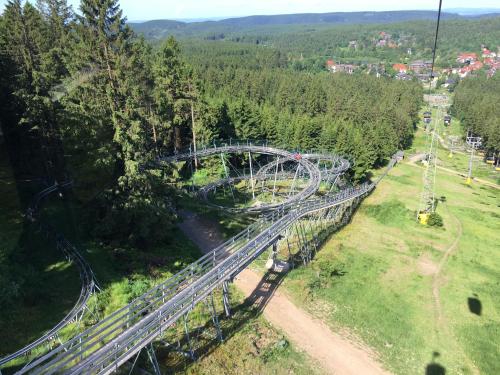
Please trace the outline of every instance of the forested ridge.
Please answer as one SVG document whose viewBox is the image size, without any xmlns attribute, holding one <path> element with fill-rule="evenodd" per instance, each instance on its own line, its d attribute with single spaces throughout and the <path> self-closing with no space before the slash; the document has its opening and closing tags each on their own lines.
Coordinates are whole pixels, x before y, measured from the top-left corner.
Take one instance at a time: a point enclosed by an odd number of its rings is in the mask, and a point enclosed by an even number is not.
<svg viewBox="0 0 500 375">
<path fill-rule="evenodd" d="M 429 11 L 430 19 L 410 19 L 393 23 L 389 23 L 372 18 L 373 23 L 364 24 L 360 21 L 342 24 L 320 23 L 311 24 L 306 22 L 294 24 L 239 24 L 236 19 L 232 22 L 224 21 L 187 24 L 173 21 L 152 21 L 141 24 L 132 24 L 133 28 L 150 40 L 154 42 L 171 34 L 182 40 L 183 44 L 196 44 L 200 40 L 213 40 L 240 44 L 242 49 L 253 45 L 266 49 L 277 50 L 284 56 L 288 67 L 302 70 L 315 71 L 323 70 L 327 58 L 333 58 L 337 61 L 364 63 L 393 63 L 419 59 L 431 59 L 435 27 L 435 14 Z M 493 14 L 478 18 L 445 17 L 440 28 L 439 47 L 436 58 L 436 64 L 440 67 L 455 66 L 457 54 L 464 51 L 480 53 L 481 45 L 485 45 L 495 50 L 500 39 L 500 17 Z M 376 45 L 382 31 L 390 35 L 390 46 L 380 47 Z M 352 41 L 356 42 L 356 48 L 349 47 Z M 412 54 L 408 56 L 408 47 L 412 50 Z"/>
<path fill-rule="evenodd" d="M 90 201 L 88 213 L 93 219 L 95 235 L 108 239 L 118 238 L 143 246 L 165 237 L 174 218 L 174 206 L 167 188 L 177 174 L 175 170 L 143 168 L 158 156 L 188 146 L 192 140 L 192 123 L 200 143 L 214 139 L 234 137 L 255 139 L 266 138 L 284 147 L 300 149 L 323 148 L 337 151 L 354 159 L 356 180 L 362 178 L 367 170 L 401 147 L 409 144 L 421 101 L 421 88 L 416 84 L 364 77 L 333 76 L 325 74 L 294 73 L 280 69 L 280 54 L 270 54 L 270 63 L 262 63 L 258 58 L 253 68 L 237 63 L 220 68 L 215 62 L 210 66 L 184 57 L 177 42 L 172 37 L 154 49 L 128 27 L 116 0 L 82 0 L 80 16 L 73 13 L 64 0 L 39 1 L 36 6 L 16 0 L 8 3 L 1 18 L 2 80 L 2 128 L 18 173 L 59 180 L 70 177 L 75 179 L 82 197 Z"/>
<path fill-rule="evenodd" d="M 455 90 L 454 100 L 451 109 L 452 114 L 459 118 L 463 127 L 464 133 L 471 131 L 473 135 L 479 136 L 483 138 L 483 145 L 489 155 L 496 155 L 500 150 L 500 76 L 497 74 L 489 79 L 484 76 L 466 79 L 461 82 Z"/>
</svg>

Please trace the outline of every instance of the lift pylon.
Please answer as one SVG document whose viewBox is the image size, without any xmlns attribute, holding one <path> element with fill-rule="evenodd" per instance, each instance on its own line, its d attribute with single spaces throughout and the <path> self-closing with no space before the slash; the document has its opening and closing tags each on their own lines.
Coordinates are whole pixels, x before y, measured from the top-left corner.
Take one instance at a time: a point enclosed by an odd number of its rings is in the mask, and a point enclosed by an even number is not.
<svg viewBox="0 0 500 375">
<path fill-rule="evenodd" d="M 419 207 L 417 215 L 417 220 L 421 223 L 425 225 L 427 224 L 429 217 L 435 210 L 435 186 L 437 162 L 437 156 L 438 140 L 437 129 L 442 117 L 442 109 L 437 106 L 436 114 L 433 119 L 433 120 L 429 125 L 428 144 L 423 182 L 423 190 L 421 195 Z"/>
</svg>

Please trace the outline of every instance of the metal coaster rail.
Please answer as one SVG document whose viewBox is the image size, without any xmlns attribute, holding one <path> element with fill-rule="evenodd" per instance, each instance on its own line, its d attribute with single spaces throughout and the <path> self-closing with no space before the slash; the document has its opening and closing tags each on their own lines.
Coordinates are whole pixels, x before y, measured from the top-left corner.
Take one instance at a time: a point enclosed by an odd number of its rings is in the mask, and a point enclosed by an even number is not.
<svg viewBox="0 0 500 375">
<path fill-rule="evenodd" d="M 58 373 L 79 374 L 107 374 L 113 372 L 164 333 L 167 329 L 193 309 L 195 305 L 208 297 L 217 288 L 232 280 L 244 269 L 265 251 L 276 244 L 293 225 L 303 218 L 315 213 L 335 207 L 363 197 L 373 190 L 384 174 L 372 183 L 366 183 L 321 197 L 306 199 L 316 192 L 321 180 L 321 173 L 315 165 L 306 159 L 300 159 L 296 162 L 308 171 L 310 182 L 299 197 L 268 212 L 253 224 L 248 227 L 167 280 L 154 287 L 138 298 L 54 349 L 31 362 L 17 373 L 50 374 Z M 292 153 L 265 145 L 248 142 L 235 144 L 232 142 L 199 149 L 196 153 L 191 151 L 159 159 L 159 163 L 168 163 L 213 155 L 223 152 L 253 152 L 274 155 L 286 158 L 291 157 Z M 386 172 L 396 163 L 396 155 L 391 161 Z"/>
<path fill-rule="evenodd" d="M 228 153 L 252 153 L 276 156 L 284 161 L 293 161 L 297 163 L 298 167 L 307 172 L 307 176 L 308 183 L 306 187 L 287 198 L 286 202 L 264 204 L 258 207 L 236 208 L 231 209 L 231 211 L 238 212 L 261 212 L 276 209 L 283 205 L 289 205 L 295 202 L 301 201 L 306 199 L 317 192 L 322 180 L 322 175 L 320 170 L 306 157 L 296 157 L 295 153 L 283 150 L 272 146 L 266 141 L 230 140 L 226 142 L 220 141 L 212 144 L 199 147 L 195 153 L 192 148 L 170 156 L 159 158 L 160 163 L 164 162 L 168 163 L 191 160 L 195 158 L 199 158 Z M 323 156 L 332 161 L 334 172 L 338 174 L 348 169 L 350 164 L 347 160 L 334 156 L 316 154 L 306 155 L 307 156 L 320 158 Z M 228 182 L 232 181 L 228 175 Z"/>
<path fill-rule="evenodd" d="M 26 355 L 52 340 L 56 338 L 59 332 L 67 325 L 79 319 L 79 315 L 83 313 L 91 296 L 98 287 L 95 276 L 90 266 L 80 253 L 63 235 L 59 233 L 51 226 L 45 223 L 38 217 L 41 203 L 49 196 L 54 193 L 58 192 L 71 186 L 73 182 L 66 182 L 61 184 L 55 183 L 39 192 L 34 196 L 30 205 L 26 212 L 27 219 L 34 222 L 37 221 L 41 231 L 49 240 L 54 240 L 58 249 L 63 252 L 67 259 L 71 261 L 77 266 L 81 281 L 81 285 L 80 294 L 75 304 L 62 320 L 39 338 L 17 351 L 0 359 L 0 367 L 22 356 Z"/>
</svg>

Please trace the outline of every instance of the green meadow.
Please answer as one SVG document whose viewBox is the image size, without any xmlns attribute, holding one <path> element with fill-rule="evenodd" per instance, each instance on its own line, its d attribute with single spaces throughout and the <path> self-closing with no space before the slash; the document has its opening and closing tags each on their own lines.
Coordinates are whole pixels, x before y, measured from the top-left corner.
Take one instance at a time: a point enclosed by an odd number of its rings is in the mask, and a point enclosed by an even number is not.
<svg viewBox="0 0 500 375">
<path fill-rule="evenodd" d="M 423 167 L 404 163 L 395 167 L 358 209 L 350 224 L 331 236 L 309 266 L 296 269 L 285 279 L 284 286 L 296 303 L 326 322 L 335 330 L 345 330 L 354 340 L 359 339 L 375 349 L 386 368 L 398 374 L 438 373 L 463 374 L 498 374 L 500 353 L 500 190 L 474 183 L 468 187 L 463 178 L 438 170 L 436 187 L 437 211 L 444 220 L 444 227 L 424 227 L 415 221 L 422 185 Z M 419 131 L 414 146 L 417 150 L 425 144 Z"/>
</svg>

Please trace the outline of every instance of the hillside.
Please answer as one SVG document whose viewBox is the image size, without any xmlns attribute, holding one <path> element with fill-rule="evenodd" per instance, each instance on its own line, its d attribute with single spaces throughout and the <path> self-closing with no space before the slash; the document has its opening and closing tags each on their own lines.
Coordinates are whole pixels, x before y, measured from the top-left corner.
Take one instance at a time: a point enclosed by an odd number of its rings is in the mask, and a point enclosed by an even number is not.
<svg viewBox="0 0 500 375">
<path fill-rule="evenodd" d="M 173 35 L 177 37 L 209 37 L 217 34 L 221 37 L 225 34 L 250 30 L 258 30 L 268 27 L 277 27 L 285 25 L 317 25 L 321 26 L 400 23 L 411 21 L 424 21 L 435 20 L 437 16 L 437 11 L 394 11 L 372 12 L 343 12 L 321 13 L 285 14 L 277 15 L 257 15 L 224 19 L 216 21 L 187 22 L 164 19 L 154 20 L 143 22 L 128 22 L 134 31 L 143 34 L 148 40 L 161 39 L 169 35 Z M 471 10 L 467 12 L 452 9 L 442 13 L 442 20 L 464 20 L 490 18 L 500 15 L 500 11 L 488 10 Z"/>
<path fill-rule="evenodd" d="M 147 39 L 161 39 L 167 35 L 184 36 L 201 35 L 216 32 L 225 33 L 264 26 L 289 25 L 314 25 L 318 24 L 329 25 L 363 24 L 388 23 L 421 20 L 434 20 L 438 13 L 434 11 L 386 11 L 384 12 L 349 12 L 315 13 L 272 15 L 265 16 L 261 15 L 226 19 L 217 21 L 194 22 L 190 23 L 170 20 L 154 20 L 141 23 L 128 23 L 136 32 L 144 34 Z M 446 12 L 442 14 L 442 19 L 454 19 L 467 18 L 456 14 Z"/>
</svg>

